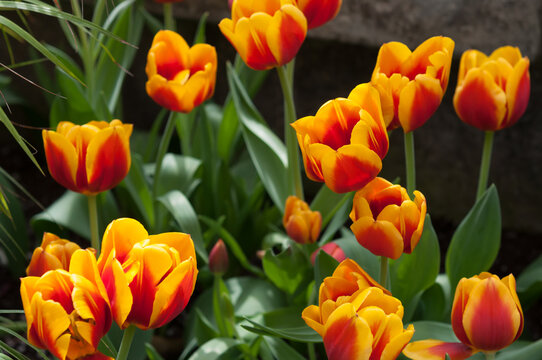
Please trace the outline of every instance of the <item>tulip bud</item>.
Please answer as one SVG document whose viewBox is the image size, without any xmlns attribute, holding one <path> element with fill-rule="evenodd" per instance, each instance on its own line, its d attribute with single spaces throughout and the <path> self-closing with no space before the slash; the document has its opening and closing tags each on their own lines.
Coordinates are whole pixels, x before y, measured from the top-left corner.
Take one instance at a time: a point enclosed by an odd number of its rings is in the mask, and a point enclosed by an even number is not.
<svg viewBox="0 0 542 360">
<path fill-rule="evenodd" d="M 346 256 L 344 252 L 340 246 L 339 246 L 334 242 L 329 242 L 324 245 L 313 252 L 311 256 L 311 263 L 314 265 L 316 257 L 320 250 L 324 251 L 340 263 L 341 262 L 346 259 Z"/>
<path fill-rule="evenodd" d="M 26 270 L 26 274 L 29 276 L 42 276 L 46 271 L 59 269 L 68 270 L 72 254 L 81 247 L 75 243 L 64 239 L 60 239 L 57 235 L 46 232 L 43 235 L 42 244 L 34 250 L 30 263 Z"/>
<path fill-rule="evenodd" d="M 322 220 L 321 215 L 318 211 L 311 211 L 308 204 L 302 200 L 294 196 L 289 196 L 286 201 L 284 217 L 283 218 L 283 225 L 289 237 L 298 243 L 305 244 L 314 243 L 317 239 L 320 233 Z"/>
<path fill-rule="evenodd" d="M 222 275 L 228 270 L 229 264 L 229 259 L 227 249 L 222 239 L 219 239 L 214 246 L 211 251 L 209 255 L 209 267 L 212 273 L 216 275 Z"/>
</svg>

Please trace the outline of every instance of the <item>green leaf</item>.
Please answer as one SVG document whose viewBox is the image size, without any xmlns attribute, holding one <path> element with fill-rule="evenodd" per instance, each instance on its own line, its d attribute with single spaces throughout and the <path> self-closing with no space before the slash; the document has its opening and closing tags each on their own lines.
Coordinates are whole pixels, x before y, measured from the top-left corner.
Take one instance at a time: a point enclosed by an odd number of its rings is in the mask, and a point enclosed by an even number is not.
<svg viewBox="0 0 542 360">
<path fill-rule="evenodd" d="M 246 320 L 251 324 L 249 325 L 242 325 L 243 328 L 257 334 L 277 337 L 300 342 L 321 342 L 322 340 L 321 336 L 308 326 L 301 320 L 303 323 L 296 327 L 292 326 L 288 327 L 272 327 L 264 325 L 247 318 Z M 301 319 L 301 313 L 298 313 L 296 317 Z"/>
<path fill-rule="evenodd" d="M 338 261 L 324 251 L 319 251 L 315 258 L 314 269 L 314 274 L 315 288 L 319 289 L 320 285 L 325 277 L 331 276 L 338 265 Z"/>
<path fill-rule="evenodd" d="M 425 219 L 423 232 L 419 242 L 411 254 L 404 254 L 398 259 L 390 263 L 391 289 L 393 295 L 401 300 L 406 308 L 416 294 L 428 288 L 434 283 L 440 268 L 440 253 L 438 239 L 432 225 L 430 216 L 427 214 Z"/>
<path fill-rule="evenodd" d="M 153 344 L 147 343 L 146 342 L 145 347 L 146 353 L 149 359 L 150 360 L 164 360 L 164 359 L 152 345 Z"/>
<path fill-rule="evenodd" d="M 126 189 L 131 199 L 131 203 L 138 209 L 145 222 L 146 226 L 151 228 L 155 225 L 154 205 L 150 189 L 145 177 L 143 165 L 143 162 L 139 154 L 131 153 L 131 164 L 129 172 L 119 186 Z"/>
<path fill-rule="evenodd" d="M 220 276 L 215 276 L 213 287 L 213 311 L 215 319 L 220 335 L 224 337 L 233 337 L 235 332 L 233 326 L 235 324 L 234 319 L 234 310 L 231 301 L 228 289 Z"/>
<path fill-rule="evenodd" d="M 301 360 L 306 359 L 285 342 L 282 340 L 277 338 L 264 336 L 263 338 L 270 351 L 275 359 Z"/>
<path fill-rule="evenodd" d="M 308 260 L 304 254 L 300 250 L 296 244 L 292 245 L 275 256 L 272 249 L 267 250 L 262 261 L 264 271 L 268 278 L 280 289 L 292 295 L 300 286 L 308 284 L 311 271 Z"/>
<path fill-rule="evenodd" d="M 528 308 L 536 302 L 542 294 L 542 255 L 525 268 L 517 280 L 517 291 L 523 308 Z"/>
<path fill-rule="evenodd" d="M 206 22 L 209 15 L 209 14 L 210 13 L 206 12 L 201 15 L 201 16 L 199 20 L 197 28 L 194 39 L 193 44 L 205 43 L 206 41 L 206 36 L 205 32 Z"/>
<path fill-rule="evenodd" d="M 500 352 L 496 357 L 497 360 L 531 360 L 540 358 L 540 354 L 542 354 L 542 339 L 528 345 L 518 349 L 507 351 Z"/>
<path fill-rule="evenodd" d="M 353 193 L 339 194 L 332 191 L 324 184 L 320 189 L 314 198 L 310 205 L 311 211 L 319 211 L 322 216 L 322 228 L 324 228 L 331 220 L 335 214 L 338 210 L 344 203 L 346 201 L 353 196 Z"/>
<path fill-rule="evenodd" d="M 355 238 L 355 237 L 349 230 L 344 233 L 342 238 L 335 241 L 338 246 L 344 251 L 346 257 L 351 259 L 358 263 L 373 279 L 378 279 L 380 272 L 380 262 L 379 257 L 371 253 L 371 252 L 360 245 Z"/>
<path fill-rule="evenodd" d="M 293 194 L 294 190 L 287 178 L 287 159 L 286 148 L 282 142 L 265 124 L 263 119 L 255 107 L 240 81 L 231 64 L 228 64 L 228 81 L 240 122 L 242 125 L 242 133 L 251 158 L 261 180 L 275 205 L 283 212 L 285 200 L 289 194 Z"/>
<path fill-rule="evenodd" d="M 454 288 L 462 277 L 469 277 L 477 275 L 481 272 L 489 270 L 497 256 L 500 247 L 501 233 L 501 213 L 498 194 L 495 186 L 492 184 L 482 197 L 477 202 L 460 224 L 453 235 L 451 242 L 446 255 L 446 272 L 450 280 L 451 287 Z"/>
<path fill-rule="evenodd" d="M 117 357 L 118 353 L 115 346 L 107 334 L 100 340 L 100 341 L 98 345 L 98 350 L 104 354 L 104 355 L 109 356 L 115 358 Z"/>
<path fill-rule="evenodd" d="M 428 339 L 435 339 L 447 342 L 459 342 L 453 331 L 451 324 L 446 323 L 430 321 L 418 321 L 413 323 L 415 331 L 413 337 L 411 341 L 416 341 Z"/>
<path fill-rule="evenodd" d="M 127 359 L 134 360 L 142 360 L 146 359 L 146 344 L 151 342 L 152 337 L 154 333 L 154 329 L 146 330 L 142 330 L 137 328 L 134 335 Z M 120 345 L 124 332 L 118 326 L 114 321 L 108 333 L 108 337 L 109 337 L 112 344 L 115 344 L 114 348 L 119 350 Z"/>
<path fill-rule="evenodd" d="M 322 228 L 327 224 L 328 224 L 324 233 L 320 237 L 318 245 L 321 246 L 328 242 L 332 240 L 338 230 L 341 229 L 349 217 L 350 212 L 352 207 L 352 200 L 354 193 L 352 192 L 344 196 L 327 215 L 327 219 L 322 219 Z"/>
<path fill-rule="evenodd" d="M 189 196 L 199 184 L 200 180 L 196 179 L 196 173 L 200 168 L 202 164 L 201 160 L 192 157 L 168 153 L 163 157 L 162 167 L 160 173 L 159 182 L 157 186 L 157 195 L 159 196 L 173 190 L 178 190 L 187 196 Z"/>
<path fill-rule="evenodd" d="M 199 343 L 203 343 L 208 341 L 213 338 L 219 337 L 219 333 L 218 333 L 213 325 L 205 316 L 200 309 L 196 307 L 195 309 L 196 317 L 194 328 L 194 334 L 198 342 Z"/>
<path fill-rule="evenodd" d="M 445 320 L 445 316 L 447 307 L 447 301 L 445 293 L 441 284 L 436 282 L 425 291 L 424 291 L 419 302 L 417 310 L 419 315 L 414 317 L 425 320 L 436 321 L 441 321 Z"/>
<path fill-rule="evenodd" d="M 286 302 L 282 293 L 277 288 L 267 281 L 262 279 L 250 277 L 235 277 L 225 281 L 229 291 L 231 300 L 234 306 L 236 316 L 252 316 L 263 313 L 285 306 Z"/>
<path fill-rule="evenodd" d="M 225 353 L 230 349 L 235 347 L 241 343 L 238 340 L 230 338 L 216 338 L 207 342 L 200 347 L 195 353 L 190 356 L 189 360 L 214 360 L 225 359 L 221 356 Z"/>
<path fill-rule="evenodd" d="M 208 261 L 208 255 L 204 243 L 200 225 L 196 214 L 190 202 L 183 193 L 177 190 L 173 190 L 164 195 L 160 196 L 158 200 L 171 214 L 182 231 L 189 234 L 192 238 L 194 242 L 196 252 L 203 260 L 206 264 Z"/>
</svg>

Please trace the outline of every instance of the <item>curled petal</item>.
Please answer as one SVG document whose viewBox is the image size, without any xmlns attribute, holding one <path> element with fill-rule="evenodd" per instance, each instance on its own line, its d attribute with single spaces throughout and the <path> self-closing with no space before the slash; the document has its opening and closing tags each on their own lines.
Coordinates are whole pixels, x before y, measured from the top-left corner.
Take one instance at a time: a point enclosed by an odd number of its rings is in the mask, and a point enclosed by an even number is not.
<svg viewBox="0 0 542 360">
<path fill-rule="evenodd" d="M 76 178 L 78 163 L 77 155 L 74 147 L 65 137 L 58 133 L 53 131 L 43 130 L 42 134 L 44 143 L 44 147 L 49 171 L 52 177 L 61 185 L 73 191 L 77 191 Z"/>
<path fill-rule="evenodd" d="M 430 340 L 415 341 L 407 345 L 403 351 L 403 354 L 409 358 L 415 360 L 444 360 L 447 354 L 451 360 L 463 360 L 468 358 L 474 354 L 474 351 L 466 345 L 462 343 L 449 343 L 437 340 L 428 339 Z"/>
</svg>

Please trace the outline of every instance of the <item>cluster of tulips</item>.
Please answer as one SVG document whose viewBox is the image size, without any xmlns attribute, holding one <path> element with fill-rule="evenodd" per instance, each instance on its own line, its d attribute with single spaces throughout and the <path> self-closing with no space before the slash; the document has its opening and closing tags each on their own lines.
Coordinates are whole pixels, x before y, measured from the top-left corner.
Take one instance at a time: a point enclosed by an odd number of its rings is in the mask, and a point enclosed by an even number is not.
<svg viewBox="0 0 542 360">
<path fill-rule="evenodd" d="M 297 119 L 294 111 L 285 111 L 289 167 L 295 191 L 284 202 L 283 225 L 290 238 L 303 246 L 316 243 L 322 226 L 322 216 L 304 202 L 297 154 L 300 149 L 306 175 L 311 180 L 323 183 L 335 193 L 355 192 L 350 214 L 351 230 L 359 244 L 381 259 L 380 282 L 375 280 L 332 241 L 320 248 L 340 262 L 331 276 L 324 279 L 319 288 L 317 305 L 309 305 L 300 316 L 321 336 L 329 359 L 395 359 L 402 353 L 411 359 L 465 359 L 477 352 L 484 352 L 488 358 L 517 340 L 523 329 L 523 312 L 517 296 L 514 276 L 498 277 L 487 272 L 461 279 L 457 286 L 451 312 L 451 324 L 459 342 L 447 342 L 431 339 L 409 343 L 415 331 L 414 325 L 403 326 L 403 303 L 388 290 L 387 260 L 410 255 L 420 242 L 428 209 L 425 196 L 415 189 L 413 132 L 427 121 L 438 108 L 448 85 L 455 41 L 439 35 L 428 39 L 412 51 L 400 42 L 385 43 L 380 49 L 371 79 L 353 89 L 348 96 L 326 101 L 315 114 Z M 25 278 L 21 278 L 21 295 L 28 327 L 28 339 L 31 344 L 48 350 L 59 359 L 98 359 L 109 358 L 98 351 L 98 344 L 114 321 L 124 330 L 127 346 L 135 328 L 151 329 L 163 326 L 182 312 L 194 291 L 198 272 L 194 244 L 189 234 L 174 232 L 152 235 L 136 220 L 123 217 L 108 224 L 101 243 L 91 214 L 96 195 L 113 188 L 122 181 L 130 169 L 131 159 L 129 142 L 133 126 L 114 119 L 110 122 L 93 121 L 81 126 L 62 121 L 55 130 L 43 130 L 44 148 L 50 175 L 67 189 L 86 195 L 89 199 L 92 247 L 87 249 L 49 233 L 44 233 L 42 244 L 34 252 Z M 233 0 L 230 19 L 221 20 L 219 28 L 248 66 L 255 70 L 278 69 L 287 102 L 291 83 L 286 70 L 300 49 L 308 30 L 326 24 L 340 11 L 341 0 Z M 453 100 L 456 111 L 461 120 L 486 132 L 486 141 L 491 141 L 493 132 L 513 125 L 526 110 L 530 90 L 529 61 L 516 47 L 504 46 L 488 56 L 476 50 L 467 50 L 461 57 L 458 81 Z M 207 43 L 191 46 L 174 30 L 163 30 L 156 33 L 147 57 L 147 94 L 159 105 L 173 112 L 189 113 L 214 94 L 218 59 L 215 48 Z M 407 178 L 406 188 L 378 177 L 389 146 L 388 132 L 401 127 L 405 135 Z M 222 274 L 227 267 L 223 256 L 216 256 L 213 249 L 209 266 Z M 481 173 L 478 197 L 482 196 L 487 187 L 488 168 Z M 126 359 L 127 351 L 122 345 L 117 359 Z M 224 244 L 220 241 L 217 250 L 224 254 Z"/>
</svg>

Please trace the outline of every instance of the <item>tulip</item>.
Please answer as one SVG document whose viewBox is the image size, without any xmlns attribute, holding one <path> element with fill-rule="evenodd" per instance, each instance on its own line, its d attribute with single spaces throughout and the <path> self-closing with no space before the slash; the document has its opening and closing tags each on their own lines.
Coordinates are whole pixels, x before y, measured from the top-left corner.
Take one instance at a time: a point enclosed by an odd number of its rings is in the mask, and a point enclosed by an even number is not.
<svg viewBox="0 0 542 360">
<path fill-rule="evenodd" d="M 418 191 L 414 191 L 415 199 L 411 200 L 405 188 L 398 185 L 394 185 L 383 178 L 377 177 L 354 195 L 353 206 L 350 217 L 353 222 L 351 229 L 360 244 L 376 255 L 396 259 L 400 257 L 402 253 L 411 253 L 419 242 L 423 229 L 426 212 L 426 201 L 424 195 Z"/>
<path fill-rule="evenodd" d="M 215 48 L 208 44 L 197 44 L 190 48 L 181 35 L 169 30 L 161 30 L 155 35 L 147 57 L 147 62 L 145 70 L 148 78 L 146 85 L 147 94 L 159 105 L 173 111 L 187 113 L 191 112 L 193 108 L 198 106 L 213 95 L 216 81 L 217 57 Z"/>
<path fill-rule="evenodd" d="M 511 274 L 502 279 L 485 271 L 479 275 L 461 279 L 457 286 L 452 309 L 451 320 L 453 331 L 461 343 L 449 343 L 433 339 L 415 342 L 405 348 L 404 354 L 411 359 L 420 360 L 424 359 L 433 360 L 445 359 L 445 353 L 449 354 L 452 360 L 463 360 L 473 354 L 481 351 L 491 355 L 508 346 L 518 339 L 522 332 L 524 321 L 522 309 L 516 291 L 515 277 Z"/>
<path fill-rule="evenodd" d="M 193 291 L 198 273 L 194 245 L 188 234 L 173 232 L 149 236 L 144 227 L 135 219 L 124 218 L 115 220 L 109 224 L 103 236 L 102 251 L 98 260 L 98 267 L 111 301 L 113 318 L 123 330 L 132 324 L 142 329 L 159 328 L 182 312 L 188 302 Z"/>
<path fill-rule="evenodd" d="M 103 354 L 97 353 L 98 342 L 108 331 L 112 322 L 109 300 L 104 285 L 99 276 L 94 253 L 89 250 L 77 250 L 72 256 L 68 272 L 61 269 L 49 271 L 40 277 L 31 276 L 22 278 L 20 291 L 27 324 L 27 336 L 30 343 L 35 346 L 48 350 L 59 359 L 104 359 Z"/>
<path fill-rule="evenodd" d="M 454 43 L 450 38 L 439 36 L 428 39 L 412 52 L 407 46 L 399 42 L 390 42 L 383 45 L 379 51 L 375 68 L 372 75 L 371 82 L 380 92 L 384 117 L 388 131 L 401 126 L 405 133 L 412 131 L 423 125 L 436 110 L 440 104 L 448 83 Z"/>
<path fill-rule="evenodd" d="M 325 244 L 313 252 L 311 256 L 311 263 L 314 265 L 317 254 L 322 250 L 339 262 L 339 263 L 346 259 L 346 256 L 344 252 L 339 245 L 338 245 L 334 242 L 330 242 Z"/>
<path fill-rule="evenodd" d="M 307 30 L 307 21 L 301 10 L 295 6 L 295 0 L 235 0 L 232 4 L 231 19 L 223 19 L 218 26 L 226 38 L 230 41 L 246 64 L 254 70 L 266 70 L 289 63 L 296 55 L 305 38 Z"/>
<path fill-rule="evenodd" d="M 369 84 L 361 84 L 352 91 L 347 99 L 339 98 L 326 102 L 318 111 L 315 116 L 307 116 L 296 121 L 292 125 L 296 132 L 304 163 L 306 173 L 310 180 L 324 182 L 334 192 L 341 193 L 359 190 L 377 176 L 382 166 L 382 161 L 388 150 L 389 142 L 383 119 L 378 91 Z"/>
<path fill-rule="evenodd" d="M 42 134 L 47 162 L 50 174 L 60 184 L 70 190 L 88 195 L 94 195 L 115 187 L 128 173 L 131 161 L 129 141 L 132 130 L 132 124 L 124 124 L 119 120 L 114 120 L 109 123 L 102 121 L 93 121 L 81 126 L 65 121 L 59 123 L 56 131 L 43 130 Z"/>
<path fill-rule="evenodd" d="M 308 204 L 295 196 L 289 196 L 286 201 L 283 219 L 283 225 L 289 237 L 299 244 L 310 244 L 315 242 L 318 238 L 321 228 L 322 218 L 320 212 L 316 211 L 311 211 Z"/>
<path fill-rule="evenodd" d="M 308 29 L 312 29 L 323 25 L 334 18 L 338 13 L 342 4 L 342 0 L 296 0 L 297 6 L 303 13 L 307 20 L 308 25 Z"/>
<path fill-rule="evenodd" d="M 67 271 L 69 268 L 70 260 L 74 252 L 80 249 L 79 245 L 73 242 L 64 239 L 60 239 L 58 236 L 51 233 L 45 232 L 42 239 L 42 244 L 34 250 L 30 263 L 26 270 L 26 274 L 29 276 L 41 276 L 46 272 L 50 270 L 62 269 Z"/>
<path fill-rule="evenodd" d="M 513 125 L 524 113 L 527 107 L 530 93 L 529 59 L 521 56 L 521 51 L 517 47 L 505 46 L 495 50 L 489 57 L 477 50 L 468 50 L 463 53 L 460 62 L 458 81 L 454 98 L 454 106 L 458 115 L 462 121 L 485 131 L 496 131 Z"/>
<path fill-rule="evenodd" d="M 209 268 L 211 272 L 217 275 L 223 275 L 228 270 L 229 264 L 229 259 L 227 249 L 222 239 L 219 239 L 212 249 L 209 255 Z"/>
</svg>

